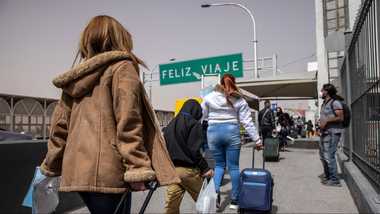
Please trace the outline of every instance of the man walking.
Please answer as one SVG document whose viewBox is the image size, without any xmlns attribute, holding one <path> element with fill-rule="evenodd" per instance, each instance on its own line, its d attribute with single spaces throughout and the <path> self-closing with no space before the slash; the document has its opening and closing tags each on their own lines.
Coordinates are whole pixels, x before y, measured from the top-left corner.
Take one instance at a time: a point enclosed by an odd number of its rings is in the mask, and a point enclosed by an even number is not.
<svg viewBox="0 0 380 214">
<path fill-rule="evenodd" d="M 323 103 L 321 108 L 320 117 L 320 127 L 321 131 L 320 150 L 320 157 L 324 170 L 324 177 L 322 180 L 322 184 L 329 186 L 341 186 L 339 179 L 337 175 L 337 166 L 335 154 L 336 154 L 338 144 L 340 140 L 343 128 L 344 114 L 342 102 L 344 99 L 337 95 L 337 91 L 334 85 L 330 84 L 324 84 L 321 92 Z"/>
<path fill-rule="evenodd" d="M 270 101 L 266 100 L 264 104 L 265 104 L 265 108 L 260 111 L 259 114 L 259 123 L 260 135 L 263 137 L 263 143 L 265 139 L 272 136 L 272 133 L 275 127 L 275 119 L 273 111 L 271 109 L 271 105 Z"/>
<path fill-rule="evenodd" d="M 301 117 L 298 117 L 296 121 L 297 130 L 297 134 L 298 136 L 302 136 L 302 132 L 304 128 L 304 122 Z"/>
</svg>

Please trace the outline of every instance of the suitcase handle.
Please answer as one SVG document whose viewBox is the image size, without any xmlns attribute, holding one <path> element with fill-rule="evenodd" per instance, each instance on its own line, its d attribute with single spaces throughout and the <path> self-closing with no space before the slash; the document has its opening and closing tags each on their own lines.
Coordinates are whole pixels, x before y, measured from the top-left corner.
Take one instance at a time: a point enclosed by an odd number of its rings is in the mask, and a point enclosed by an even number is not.
<svg viewBox="0 0 380 214">
<path fill-rule="evenodd" d="M 152 196 L 154 192 L 159 186 L 158 182 L 156 181 L 152 181 L 146 184 L 147 189 L 149 189 L 148 195 L 147 196 L 139 212 L 139 214 L 144 214 L 147 207 Z"/>
<path fill-rule="evenodd" d="M 252 149 L 252 158 L 253 156 L 252 161 L 252 168 L 254 168 L 255 158 L 256 143 L 254 143 L 254 145 Z M 262 139 L 262 142 L 264 146 L 263 148 L 262 151 L 263 164 L 262 168 L 265 169 L 265 164 L 264 149 L 265 145 L 264 145 L 264 141 Z"/>
<path fill-rule="evenodd" d="M 148 190 L 149 190 L 148 195 L 147 195 L 139 212 L 139 214 L 144 214 L 145 211 L 155 190 L 159 187 L 159 183 L 156 181 L 151 181 L 145 184 L 145 185 Z M 122 197 L 113 214 L 119 214 L 120 209 L 127 199 L 128 195 L 131 197 L 131 192 L 128 191 L 124 193 Z"/>
</svg>

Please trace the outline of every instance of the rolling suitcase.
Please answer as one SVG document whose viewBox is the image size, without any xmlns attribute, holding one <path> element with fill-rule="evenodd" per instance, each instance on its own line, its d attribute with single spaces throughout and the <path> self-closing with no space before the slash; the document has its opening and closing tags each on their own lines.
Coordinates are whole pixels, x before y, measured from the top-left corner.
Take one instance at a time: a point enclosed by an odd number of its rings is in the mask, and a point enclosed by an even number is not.
<svg viewBox="0 0 380 214">
<path fill-rule="evenodd" d="M 264 156 L 265 160 L 272 160 L 279 161 L 280 153 L 280 143 L 278 138 L 276 137 L 274 138 L 266 138 L 264 141 Z"/>
<path fill-rule="evenodd" d="M 263 155 L 263 169 L 254 169 L 254 157 L 255 149 L 253 148 L 252 168 L 247 168 L 242 171 L 240 177 L 239 207 L 240 213 L 270 213 L 272 209 L 273 197 L 273 188 L 274 184 L 273 179 L 271 173 L 267 170 L 265 170 L 265 159 Z"/>
<path fill-rule="evenodd" d="M 157 181 L 153 181 L 146 185 L 149 190 L 148 195 L 147 195 L 139 212 L 139 214 L 144 214 L 147 207 L 153 194 L 159 186 Z M 123 214 L 126 212 L 125 209 L 126 206 L 125 206 L 128 194 L 129 194 L 129 192 L 125 192 L 127 193 L 124 193 L 118 205 L 113 214 Z"/>
</svg>

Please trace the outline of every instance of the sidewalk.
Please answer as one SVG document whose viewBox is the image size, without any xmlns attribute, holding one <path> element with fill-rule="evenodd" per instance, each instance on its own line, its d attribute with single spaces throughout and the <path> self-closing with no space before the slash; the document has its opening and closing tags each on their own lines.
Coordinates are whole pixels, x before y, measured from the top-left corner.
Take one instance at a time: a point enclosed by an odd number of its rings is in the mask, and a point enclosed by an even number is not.
<svg viewBox="0 0 380 214">
<path fill-rule="evenodd" d="M 322 171 L 320 161 L 318 155 L 318 150 L 289 148 L 286 152 L 282 152 L 280 162 L 267 162 L 266 166 L 273 174 L 275 184 L 274 189 L 274 194 L 273 213 L 358 213 L 357 209 L 346 185 L 342 179 L 342 187 L 327 187 L 322 185 L 318 176 Z M 163 211 L 165 196 L 165 188 L 162 188 L 155 193 L 150 204 L 147 209 L 146 213 L 162 213 Z M 234 211 L 228 209 L 228 194 L 231 188 L 229 176 L 225 176 L 226 180 L 226 184 L 222 187 L 222 206 L 224 208 L 224 213 L 233 213 Z M 240 164 L 243 169 L 251 166 L 251 161 L 252 149 L 250 145 L 245 145 L 242 150 Z M 181 213 L 195 213 L 194 203 L 188 195 L 186 195 L 181 206 Z M 143 201 L 146 193 L 133 193 L 133 213 L 137 212 Z M 262 167 L 262 152 L 256 152 L 255 163 L 256 167 Z M 84 208 L 72 213 L 90 213 Z"/>
</svg>

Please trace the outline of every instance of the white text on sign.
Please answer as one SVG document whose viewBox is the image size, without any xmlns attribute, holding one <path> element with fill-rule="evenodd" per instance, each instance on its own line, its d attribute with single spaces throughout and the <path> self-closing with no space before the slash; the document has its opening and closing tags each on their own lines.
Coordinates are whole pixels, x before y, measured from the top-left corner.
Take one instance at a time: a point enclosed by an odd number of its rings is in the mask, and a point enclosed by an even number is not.
<svg viewBox="0 0 380 214">
<path fill-rule="evenodd" d="M 201 72 L 204 74 L 212 74 L 225 73 L 229 73 L 237 71 L 239 71 L 239 66 L 238 61 L 234 61 L 230 62 L 226 62 L 225 64 L 213 64 L 201 65 Z M 166 70 L 162 70 L 162 77 L 163 79 L 170 78 L 168 79 L 187 77 L 191 77 L 192 75 L 191 67 L 184 67 L 177 69 L 175 68 Z"/>
</svg>

